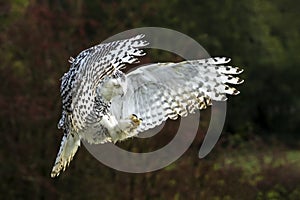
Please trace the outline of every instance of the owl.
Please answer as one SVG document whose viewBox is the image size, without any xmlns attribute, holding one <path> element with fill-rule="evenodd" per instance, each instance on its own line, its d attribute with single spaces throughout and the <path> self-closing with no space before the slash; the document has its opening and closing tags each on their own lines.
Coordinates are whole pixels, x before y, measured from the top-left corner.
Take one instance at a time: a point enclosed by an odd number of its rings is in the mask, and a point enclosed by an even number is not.
<svg viewBox="0 0 300 200">
<path fill-rule="evenodd" d="M 236 95 L 240 92 L 227 84 L 241 84 L 243 80 L 233 75 L 239 74 L 244 70 L 226 65 L 231 59 L 223 57 L 218 57 L 196 60 L 189 60 L 176 63 L 175 62 L 148 64 L 126 74 L 121 71 L 126 64 L 138 63 L 138 57 L 146 55 L 142 49 L 149 44 L 143 39 L 145 35 L 138 35 L 131 38 L 97 45 L 83 51 L 75 58 L 70 58 L 71 65 L 69 71 L 63 75 L 61 81 L 62 115 L 57 127 L 63 130 L 63 138 L 50 177 L 58 176 L 67 167 L 77 151 L 82 139 L 92 144 L 99 144 L 109 142 L 115 143 L 137 135 L 142 132 L 155 127 L 161 124 L 168 119 L 176 120 L 179 116 L 184 117 L 198 109 L 203 109 L 212 104 L 212 100 L 219 101 L 226 101 L 226 95 Z"/>
</svg>

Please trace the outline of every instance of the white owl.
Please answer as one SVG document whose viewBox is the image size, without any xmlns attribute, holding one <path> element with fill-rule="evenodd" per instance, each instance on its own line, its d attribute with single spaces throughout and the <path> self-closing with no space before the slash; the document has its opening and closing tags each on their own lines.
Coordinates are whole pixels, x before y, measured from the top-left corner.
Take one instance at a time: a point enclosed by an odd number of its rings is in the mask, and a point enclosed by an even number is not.
<svg viewBox="0 0 300 200">
<path fill-rule="evenodd" d="M 128 39 L 100 44 L 83 51 L 75 58 L 70 58 L 71 67 L 68 72 L 63 75 L 61 86 L 62 108 L 62 116 L 57 127 L 63 129 L 64 133 L 55 163 L 51 173 L 51 177 L 58 176 L 69 164 L 80 145 L 81 139 L 96 144 L 108 142 L 117 142 L 135 136 L 139 133 L 159 125 L 168 119 L 175 119 L 179 116 L 183 117 L 197 109 L 203 109 L 212 104 L 211 100 L 226 101 L 226 94 L 236 95 L 240 92 L 226 84 L 240 84 L 244 81 L 230 74 L 240 74 L 243 70 L 236 67 L 226 66 L 230 59 L 222 57 L 218 57 L 199 60 L 185 61 L 177 63 L 158 63 L 146 65 L 125 75 L 120 69 L 126 64 L 132 64 L 138 61 L 136 57 L 143 56 L 144 52 L 140 49 L 149 43 L 142 39 L 145 35 L 138 35 Z"/>
</svg>

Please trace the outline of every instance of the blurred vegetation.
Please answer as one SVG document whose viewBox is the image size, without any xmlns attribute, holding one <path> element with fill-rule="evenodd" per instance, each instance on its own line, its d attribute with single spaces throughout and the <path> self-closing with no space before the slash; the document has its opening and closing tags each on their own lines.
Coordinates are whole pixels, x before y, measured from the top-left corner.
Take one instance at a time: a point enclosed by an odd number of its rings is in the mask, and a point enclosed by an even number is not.
<svg viewBox="0 0 300 200">
<path fill-rule="evenodd" d="M 300 112 L 300 80 L 298 76 L 300 71 L 300 1 L 267 0 L 183 1 L 143 1 L 129 0 L 125 1 L 43 0 L 7 0 L 0 2 L 0 116 L 1 141 L 0 160 L 2 164 L 0 168 L 0 199 L 176 199 L 225 199 L 299 199 L 300 195 L 299 146 Z M 55 128 L 60 114 L 59 79 L 68 68 L 67 58 L 75 56 L 82 50 L 122 31 L 143 26 L 156 26 L 174 29 L 195 38 L 211 55 L 232 57 L 232 64 L 243 67 L 245 71 L 242 77 L 247 81 L 239 87 L 241 94 L 229 100 L 226 124 L 222 137 L 215 149 L 205 159 L 199 160 L 197 155 L 210 115 L 201 124 L 201 129 L 190 149 L 175 163 L 159 171 L 143 174 L 129 174 L 116 171 L 99 163 L 82 147 L 71 164 L 70 168 L 57 179 L 51 179 L 49 175 L 60 141 L 62 133 Z M 149 144 L 164 143 L 174 136 L 171 130 L 165 130 L 158 140 L 150 140 L 146 142 L 140 139 L 129 140 L 122 145 L 126 147 L 146 151 L 151 148 Z"/>
</svg>

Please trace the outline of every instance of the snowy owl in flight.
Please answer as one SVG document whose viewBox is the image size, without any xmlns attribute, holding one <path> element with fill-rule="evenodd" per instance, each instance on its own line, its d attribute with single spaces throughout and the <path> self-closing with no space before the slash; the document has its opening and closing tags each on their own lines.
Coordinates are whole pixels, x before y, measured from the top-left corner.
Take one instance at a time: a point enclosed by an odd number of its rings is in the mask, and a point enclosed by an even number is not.
<svg viewBox="0 0 300 200">
<path fill-rule="evenodd" d="M 70 58 L 71 67 L 68 72 L 63 75 L 60 89 L 62 100 L 62 116 L 58 124 L 58 128 L 62 129 L 64 133 L 55 163 L 51 173 L 51 177 L 57 176 L 69 165 L 80 145 L 82 139 L 94 144 L 120 141 L 152 128 L 161 124 L 168 119 L 175 119 L 179 116 L 183 117 L 197 109 L 203 109 L 212 104 L 212 100 L 223 101 L 227 99 L 225 94 L 236 95 L 240 92 L 226 84 L 238 84 L 244 81 L 231 75 L 242 73 L 242 69 L 225 65 L 229 62 L 230 58 L 219 57 L 197 60 L 190 60 L 177 63 L 158 63 L 146 65 L 126 74 L 119 70 L 125 65 L 139 62 L 137 58 L 146 54 L 140 49 L 144 47 L 149 43 L 143 39 L 144 35 L 138 35 L 131 38 L 97 45 L 83 51 L 75 58 Z"/>
</svg>

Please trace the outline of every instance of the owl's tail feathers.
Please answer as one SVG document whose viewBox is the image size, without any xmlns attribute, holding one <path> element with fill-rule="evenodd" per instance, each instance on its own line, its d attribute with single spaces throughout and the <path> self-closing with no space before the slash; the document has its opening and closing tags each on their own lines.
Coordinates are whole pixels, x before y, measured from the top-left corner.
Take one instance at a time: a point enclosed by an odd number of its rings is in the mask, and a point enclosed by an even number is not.
<svg viewBox="0 0 300 200">
<path fill-rule="evenodd" d="M 51 175 L 52 178 L 59 175 L 61 171 L 65 171 L 66 168 L 69 164 L 73 158 L 78 149 L 78 148 L 80 145 L 80 139 L 77 133 L 74 134 L 65 134 L 62 139 L 60 148 L 56 158 L 54 166 L 52 170 Z"/>
</svg>

